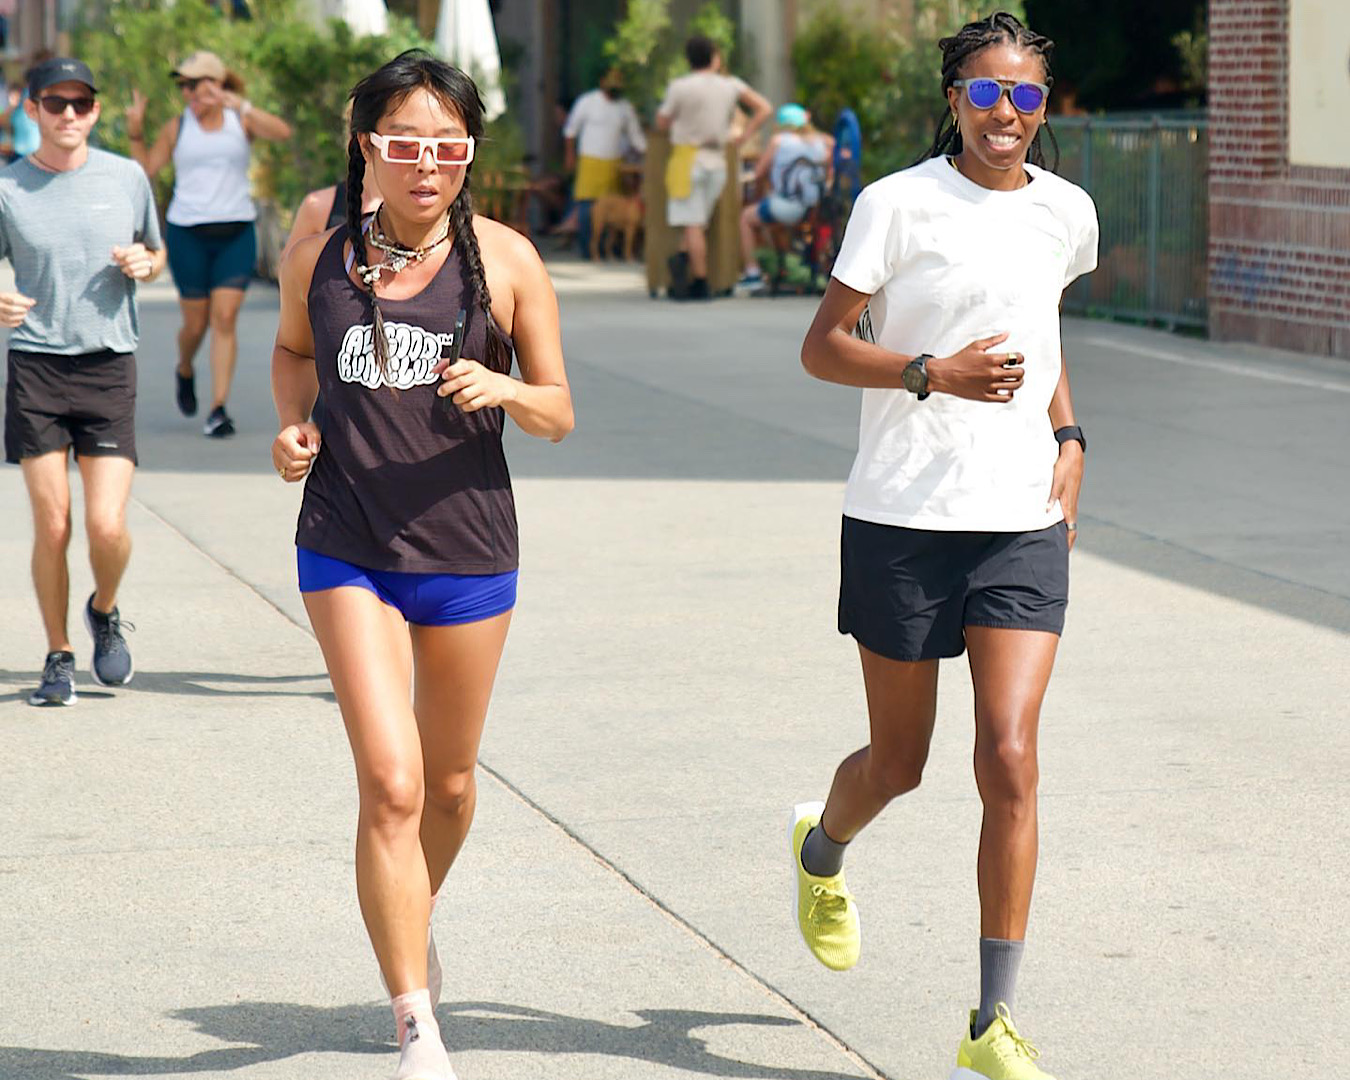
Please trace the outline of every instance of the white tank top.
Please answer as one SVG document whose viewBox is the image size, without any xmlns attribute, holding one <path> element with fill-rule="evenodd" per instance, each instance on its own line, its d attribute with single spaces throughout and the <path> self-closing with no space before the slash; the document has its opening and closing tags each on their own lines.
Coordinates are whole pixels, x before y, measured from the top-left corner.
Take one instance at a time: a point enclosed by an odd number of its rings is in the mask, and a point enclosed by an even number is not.
<svg viewBox="0 0 1350 1080">
<path fill-rule="evenodd" d="M 211 223 L 255 221 L 258 213 L 249 193 L 250 143 L 237 113 L 227 108 L 220 130 L 205 131 L 190 109 L 181 115 L 178 137 L 172 156 L 176 172 L 174 193 L 165 218 L 170 224 L 186 227 Z"/>
<path fill-rule="evenodd" d="M 775 193 L 798 201 L 807 206 L 814 206 L 819 202 L 823 193 L 823 167 L 827 158 L 827 145 L 822 139 L 805 137 L 791 132 L 783 132 L 779 138 L 779 142 L 770 171 L 770 182 Z"/>
</svg>

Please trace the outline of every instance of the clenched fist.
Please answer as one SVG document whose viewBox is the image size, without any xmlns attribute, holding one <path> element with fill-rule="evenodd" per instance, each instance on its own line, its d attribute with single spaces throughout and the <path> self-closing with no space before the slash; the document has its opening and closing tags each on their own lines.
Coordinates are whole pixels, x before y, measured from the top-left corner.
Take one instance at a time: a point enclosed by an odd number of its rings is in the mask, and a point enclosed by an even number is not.
<svg viewBox="0 0 1350 1080">
<path fill-rule="evenodd" d="M 37 301 L 14 291 L 13 293 L 0 293 L 0 325 L 12 328 L 20 326 L 23 322 L 28 312 Z"/>
</svg>

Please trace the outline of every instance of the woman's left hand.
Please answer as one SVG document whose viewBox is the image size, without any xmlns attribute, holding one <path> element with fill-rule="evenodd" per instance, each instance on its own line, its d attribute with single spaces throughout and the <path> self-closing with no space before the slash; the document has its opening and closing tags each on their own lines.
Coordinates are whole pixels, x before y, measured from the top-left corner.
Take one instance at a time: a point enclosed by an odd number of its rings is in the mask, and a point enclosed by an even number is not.
<svg viewBox="0 0 1350 1080">
<path fill-rule="evenodd" d="M 520 383 L 512 377 L 488 369 L 475 360 L 462 359 L 440 372 L 444 383 L 437 389 L 438 396 L 448 397 L 465 412 L 472 412 L 485 408 L 501 406 L 517 399 Z"/>
<path fill-rule="evenodd" d="M 1060 504 L 1065 521 L 1069 528 L 1068 535 L 1069 550 L 1073 547 L 1076 540 L 1078 515 L 1077 507 L 1084 469 L 1084 453 L 1081 445 L 1077 440 L 1071 439 L 1061 445 L 1058 458 L 1053 471 L 1051 492 L 1047 509 L 1051 509 L 1057 500 Z"/>
</svg>

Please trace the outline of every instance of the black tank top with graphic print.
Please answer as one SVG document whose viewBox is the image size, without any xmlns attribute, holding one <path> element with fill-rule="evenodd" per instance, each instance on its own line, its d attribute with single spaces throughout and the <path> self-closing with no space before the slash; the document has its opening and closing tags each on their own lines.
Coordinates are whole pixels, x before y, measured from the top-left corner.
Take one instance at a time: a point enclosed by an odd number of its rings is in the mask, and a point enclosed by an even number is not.
<svg viewBox="0 0 1350 1080">
<path fill-rule="evenodd" d="M 325 411 L 320 452 L 306 481 L 296 538 L 296 545 L 370 569 L 422 573 L 496 574 L 518 568 L 518 538 L 513 496 L 502 444 L 504 410 L 495 408 L 466 413 L 434 393 L 441 380 L 431 369 L 452 345 L 455 320 L 461 307 L 469 312 L 462 355 L 485 363 L 486 321 L 463 281 L 463 260 L 455 247 L 441 269 L 420 293 L 406 300 L 380 299 L 390 357 L 390 371 L 383 370 L 373 356 L 370 303 L 367 294 L 347 275 L 343 253 L 345 229 L 335 231 L 316 262 L 308 298 L 318 380 Z"/>
</svg>

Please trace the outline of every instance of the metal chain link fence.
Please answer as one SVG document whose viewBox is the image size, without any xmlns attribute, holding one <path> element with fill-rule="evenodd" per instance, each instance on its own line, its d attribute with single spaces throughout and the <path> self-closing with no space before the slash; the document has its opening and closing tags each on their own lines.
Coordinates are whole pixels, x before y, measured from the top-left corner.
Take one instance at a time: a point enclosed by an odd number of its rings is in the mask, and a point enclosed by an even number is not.
<svg viewBox="0 0 1350 1080">
<path fill-rule="evenodd" d="M 1051 121 L 1061 149 L 1059 173 L 1086 189 L 1096 201 L 1101 230 L 1098 270 L 1074 283 L 1064 296 L 1065 311 L 1137 319 L 1167 326 L 1207 327 L 1208 198 L 1207 193 L 1207 121 L 1201 116 L 1154 116 L 1137 118 L 1054 117 Z"/>
</svg>

